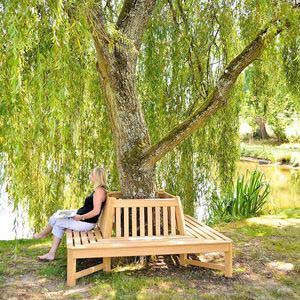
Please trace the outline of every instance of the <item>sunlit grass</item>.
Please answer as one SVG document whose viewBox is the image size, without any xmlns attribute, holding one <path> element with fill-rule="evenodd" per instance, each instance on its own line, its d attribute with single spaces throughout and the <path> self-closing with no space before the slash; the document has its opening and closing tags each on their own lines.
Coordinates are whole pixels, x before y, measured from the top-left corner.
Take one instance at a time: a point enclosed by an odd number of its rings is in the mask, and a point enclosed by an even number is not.
<svg viewBox="0 0 300 300">
<path fill-rule="evenodd" d="M 299 286 L 300 256 L 299 225 L 293 222 L 300 219 L 300 209 L 288 209 L 280 211 L 275 216 L 263 216 L 216 226 L 215 227 L 233 240 L 234 244 L 234 256 L 233 279 L 226 279 L 220 271 L 206 270 L 201 268 L 189 266 L 190 267 L 149 268 L 139 263 L 123 264 L 115 267 L 109 274 L 101 271 L 79 279 L 76 286 L 72 288 L 66 287 L 66 251 L 64 243 L 59 249 L 57 259 L 53 262 L 41 262 L 36 259 L 37 255 L 43 254 L 50 245 L 52 239 L 40 240 L 20 240 L 17 244 L 17 255 L 14 255 L 15 241 L 0 241 L 0 252 L 5 261 L 0 261 L 0 285 L 2 289 L 8 277 L 14 280 L 30 274 L 32 280 L 36 279 L 35 285 L 47 294 L 48 299 L 59 299 L 63 300 L 76 299 L 165 299 L 211 299 L 215 300 L 250 299 L 268 299 L 272 300 L 287 299 L 297 299 Z M 78 264 L 78 270 L 86 267 L 94 261 L 80 260 Z M 45 291 L 50 283 L 49 293 Z"/>
</svg>

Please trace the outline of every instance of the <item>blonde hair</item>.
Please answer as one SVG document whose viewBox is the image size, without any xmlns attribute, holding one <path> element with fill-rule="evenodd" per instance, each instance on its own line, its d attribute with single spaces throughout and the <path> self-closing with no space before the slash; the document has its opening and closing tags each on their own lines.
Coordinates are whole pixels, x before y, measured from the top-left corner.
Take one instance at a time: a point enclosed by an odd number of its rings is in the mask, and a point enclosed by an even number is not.
<svg viewBox="0 0 300 300">
<path fill-rule="evenodd" d="M 106 171 L 103 165 L 99 167 L 95 167 L 92 172 L 93 172 L 95 179 L 94 187 L 101 186 L 107 189 Z"/>
</svg>

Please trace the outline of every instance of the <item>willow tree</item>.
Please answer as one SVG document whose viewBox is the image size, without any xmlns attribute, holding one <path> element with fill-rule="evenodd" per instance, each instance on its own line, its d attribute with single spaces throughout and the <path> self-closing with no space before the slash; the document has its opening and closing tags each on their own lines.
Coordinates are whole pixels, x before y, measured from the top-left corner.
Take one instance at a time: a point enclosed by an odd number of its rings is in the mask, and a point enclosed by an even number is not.
<svg viewBox="0 0 300 300">
<path fill-rule="evenodd" d="M 0 6 L 2 38 L 1 43 L 1 105 L 3 145 L 1 151 L 8 154 L 7 175 L 11 180 L 10 192 L 14 198 L 34 199 L 48 210 L 59 203 L 59 196 L 42 200 L 48 193 L 51 186 L 51 195 L 61 195 L 66 184 L 72 182 L 75 170 L 80 177 L 86 161 L 91 165 L 96 156 L 101 156 L 113 164 L 115 159 L 117 173 L 112 174 L 120 183 L 120 189 L 124 198 L 153 197 L 156 186 L 156 176 L 183 174 L 186 193 L 194 189 L 195 168 L 204 173 L 217 166 L 219 176 L 224 187 L 229 183 L 234 169 L 233 163 L 237 156 L 236 140 L 238 112 L 243 90 L 241 82 L 237 82 L 240 74 L 272 44 L 284 44 L 290 35 L 299 44 L 299 6 L 296 2 L 252 1 L 144 0 L 86 1 L 1 1 Z M 168 167 L 164 174 L 164 164 L 155 168 L 169 156 Z M 45 178 L 42 190 L 32 187 Z M 180 155 L 172 155 L 180 148 Z M 174 162 L 180 161 L 179 168 Z"/>
</svg>

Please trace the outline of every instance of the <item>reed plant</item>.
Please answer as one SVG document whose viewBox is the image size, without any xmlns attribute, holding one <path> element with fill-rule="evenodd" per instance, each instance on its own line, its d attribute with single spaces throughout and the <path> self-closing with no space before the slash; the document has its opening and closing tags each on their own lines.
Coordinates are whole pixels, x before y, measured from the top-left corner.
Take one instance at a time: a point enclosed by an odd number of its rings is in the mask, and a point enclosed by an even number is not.
<svg viewBox="0 0 300 300">
<path fill-rule="evenodd" d="M 247 169 L 246 174 L 239 175 L 232 189 L 223 196 L 218 196 L 215 192 L 212 196 L 208 206 L 208 213 L 210 222 L 215 223 L 224 221 L 226 222 L 237 219 L 241 219 L 259 215 L 267 201 L 267 198 L 270 192 L 270 184 L 264 179 L 265 175 L 257 169 L 251 172 Z"/>
</svg>

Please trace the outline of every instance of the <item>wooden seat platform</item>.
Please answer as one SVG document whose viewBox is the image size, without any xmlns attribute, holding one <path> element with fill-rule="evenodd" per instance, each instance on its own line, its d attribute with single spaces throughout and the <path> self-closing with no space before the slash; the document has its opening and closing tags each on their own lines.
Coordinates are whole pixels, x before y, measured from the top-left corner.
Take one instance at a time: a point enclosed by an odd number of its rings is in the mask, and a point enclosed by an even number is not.
<svg viewBox="0 0 300 300">
<path fill-rule="evenodd" d="M 158 199 L 119 199 L 120 192 L 109 192 L 104 210 L 99 219 L 98 226 L 87 232 L 82 232 L 67 230 L 67 249 L 68 253 L 67 280 L 67 286 L 75 286 L 76 279 L 100 270 L 111 271 L 111 257 L 150 255 L 164 255 L 179 254 L 181 265 L 192 265 L 225 271 L 225 277 L 232 277 L 232 241 L 221 233 L 200 222 L 188 215 L 183 214 L 180 198 L 162 191 L 157 192 Z M 221 264 L 202 262 L 197 259 L 188 259 L 187 254 L 207 253 L 216 251 L 225 253 L 225 263 Z M 76 273 L 76 260 L 80 258 L 92 258 L 94 257 L 103 257 L 103 263 Z"/>
</svg>

